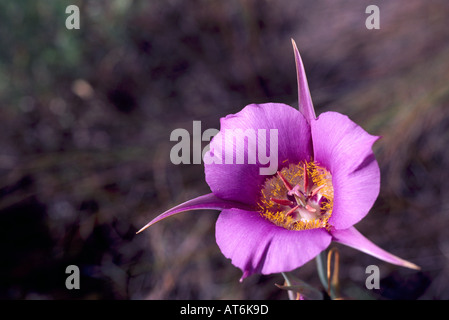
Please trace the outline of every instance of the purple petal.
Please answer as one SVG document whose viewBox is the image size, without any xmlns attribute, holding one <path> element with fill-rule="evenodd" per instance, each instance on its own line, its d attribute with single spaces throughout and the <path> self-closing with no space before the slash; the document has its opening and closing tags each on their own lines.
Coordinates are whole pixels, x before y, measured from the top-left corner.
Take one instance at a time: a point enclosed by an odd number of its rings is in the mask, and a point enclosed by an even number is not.
<svg viewBox="0 0 449 320">
<path fill-rule="evenodd" d="M 397 265 L 413 269 L 419 270 L 421 268 L 416 265 L 410 262 L 400 258 L 382 249 L 366 238 L 358 231 L 353 227 L 343 230 L 338 230 L 332 231 L 333 241 L 338 242 L 356 249 L 373 256 L 384 261 Z"/>
<path fill-rule="evenodd" d="M 253 273 L 272 274 L 270 273 L 288 272 L 301 266 L 318 255 L 323 250 L 327 248 L 331 241 L 331 235 L 324 229 L 315 229 L 300 231 L 291 231 L 275 225 L 262 217 L 259 213 L 237 209 L 226 209 L 220 214 L 216 224 L 216 241 L 225 257 L 231 259 L 232 263 L 243 271 L 242 280 Z"/>
<path fill-rule="evenodd" d="M 296 67 L 297 74 L 298 92 L 298 104 L 299 110 L 304 116 L 310 125 L 310 122 L 316 118 L 315 112 L 312 101 L 311 96 L 303 63 L 295 42 L 292 38 L 292 43 L 294 51 Z"/>
<path fill-rule="evenodd" d="M 309 160 L 311 156 L 311 141 L 310 128 L 302 114 L 288 105 L 276 103 L 258 104 L 247 105 L 243 110 L 234 115 L 229 115 L 221 120 L 220 132 L 213 138 L 210 144 L 211 155 L 220 163 L 210 163 L 204 156 L 206 180 L 214 194 L 221 198 L 254 205 L 260 194 L 260 188 L 264 181 L 269 175 L 261 174 L 260 168 L 267 168 L 271 163 L 274 168 L 273 174 L 282 167 L 292 163 L 296 163 L 302 160 Z M 245 143 L 245 148 L 237 148 L 237 141 L 249 141 L 247 133 L 256 135 L 256 143 Z M 260 154 L 273 157 L 266 163 L 261 162 Z M 236 139 L 225 139 L 228 131 L 235 133 Z M 226 154 L 226 153 L 233 155 L 231 164 L 226 164 Z M 270 135 L 276 144 L 277 148 L 270 149 Z M 237 154 L 241 156 L 243 152 L 243 160 L 238 165 Z M 251 152 L 255 160 L 252 164 L 248 157 Z M 270 133 L 271 128 L 277 133 L 277 139 Z M 226 147 L 226 141 L 232 144 L 230 148 Z M 260 129 L 265 129 L 265 136 L 261 133 Z M 261 137 L 265 137 L 266 143 L 262 143 Z M 261 150 L 259 144 L 265 147 L 265 150 Z M 257 144 L 257 155 L 254 149 Z M 232 148 L 239 149 L 235 153 Z"/>
<path fill-rule="evenodd" d="M 379 137 L 370 135 L 346 116 L 335 112 L 327 112 L 322 114 L 311 124 L 315 161 L 327 168 L 331 172 L 334 191 L 333 213 L 329 221 L 336 229 L 346 229 L 361 220 L 369 211 L 377 198 L 380 188 L 380 170 L 371 147 Z"/>
<path fill-rule="evenodd" d="M 164 212 L 156 217 L 138 231 L 137 234 L 159 221 L 176 214 L 187 211 L 192 210 L 220 210 L 234 208 L 239 208 L 247 210 L 250 210 L 249 206 L 231 201 L 223 200 L 210 193 L 193 199 L 185 202 L 170 209 Z"/>
</svg>

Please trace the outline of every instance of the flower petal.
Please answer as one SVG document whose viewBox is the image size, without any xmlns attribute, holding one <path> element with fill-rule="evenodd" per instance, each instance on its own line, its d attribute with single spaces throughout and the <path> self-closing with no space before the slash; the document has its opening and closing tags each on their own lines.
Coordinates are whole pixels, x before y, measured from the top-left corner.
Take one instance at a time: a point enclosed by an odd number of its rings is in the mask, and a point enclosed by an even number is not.
<svg viewBox="0 0 449 320">
<path fill-rule="evenodd" d="M 297 231 L 291 231 L 275 225 L 261 216 L 258 212 L 245 211 L 235 208 L 223 210 L 216 223 L 216 241 L 225 257 L 231 259 L 232 263 L 244 272 L 241 280 L 254 273 L 270 274 L 290 271 L 299 267 L 315 257 L 323 250 L 327 248 L 331 241 L 331 235 L 324 229 L 316 229 Z"/>
<path fill-rule="evenodd" d="M 166 211 L 156 217 L 138 231 L 137 233 L 141 232 L 152 225 L 166 218 L 179 213 L 191 210 L 206 210 L 210 209 L 215 210 L 220 210 L 232 208 L 239 208 L 243 209 L 250 210 L 249 206 L 231 201 L 223 200 L 217 197 L 212 193 L 210 193 L 193 199 L 185 202 Z"/>
<path fill-rule="evenodd" d="M 270 174 L 275 174 L 278 169 L 291 163 L 296 163 L 302 160 L 308 160 L 311 156 L 311 141 L 310 128 L 302 114 L 288 105 L 277 103 L 258 104 L 249 105 L 236 114 L 222 118 L 220 131 L 212 140 L 210 144 L 210 156 L 208 161 L 206 153 L 204 159 L 206 180 L 213 193 L 221 198 L 254 205 L 260 194 L 260 188 L 267 176 L 260 170 L 269 167 L 274 167 Z M 226 156 L 230 155 L 230 161 L 226 161 Z M 245 141 L 244 147 L 237 147 Z M 261 161 L 263 156 L 267 157 L 266 161 Z M 249 155 L 253 156 L 253 162 L 250 161 Z M 232 133 L 235 139 L 231 136 L 227 133 Z M 237 154 L 242 160 L 238 161 Z M 265 133 L 261 130 L 265 128 Z M 211 163 L 212 158 L 215 162 Z M 248 138 L 252 135 L 252 139 Z"/>
<path fill-rule="evenodd" d="M 343 230 L 338 230 L 332 231 L 333 241 L 338 242 L 356 249 L 373 256 L 384 261 L 397 265 L 413 269 L 418 269 L 419 271 L 420 267 L 410 262 L 400 258 L 382 249 L 369 240 L 365 237 L 357 230 L 353 227 Z"/>
<path fill-rule="evenodd" d="M 317 120 L 312 122 L 311 126 L 315 161 L 324 166 L 331 172 L 334 191 L 333 213 L 329 221 L 336 229 L 346 229 L 359 221 L 368 213 L 378 196 L 380 189 L 380 170 L 371 147 L 379 137 L 370 135 L 362 128 L 345 116 L 336 112 L 327 112 L 320 115 Z"/>
<path fill-rule="evenodd" d="M 292 43 L 294 51 L 296 68 L 297 73 L 298 93 L 298 104 L 299 110 L 304 116 L 310 125 L 312 120 L 316 119 L 314 107 L 312 101 L 311 96 L 303 63 L 295 42 L 292 38 Z"/>
</svg>

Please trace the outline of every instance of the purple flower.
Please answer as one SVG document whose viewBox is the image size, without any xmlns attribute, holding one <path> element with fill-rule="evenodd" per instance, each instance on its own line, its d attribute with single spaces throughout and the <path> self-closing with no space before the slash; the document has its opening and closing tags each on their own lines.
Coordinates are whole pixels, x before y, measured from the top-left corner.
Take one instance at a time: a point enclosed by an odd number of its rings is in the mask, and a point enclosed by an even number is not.
<svg viewBox="0 0 449 320">
<path fill-rule="evenodd" d="M 210 156 L 218 161 L 205 161 L 205 175 L 212 192 L 181 204 L 159 215 L 144 227 L 140 231 L 165 218 L 184 211 L 202 209 L 222 210 L 216 224 L 216 241 L 222 253 L 244 272 L 241 280 L 254 273 L 270 274 L 290 271 L 299 267 L 315 257 L 333 241 L 347 245 L 388 262 L 410 268 L 419 269 L 416 265 L 391 254 L 376 246 L 352 226 L 358 222 L 369 212 L 379 194 L 380 184 L 380 171 L 371 146 L 380 138 L 369 134 L 346 116 L 336 112 L 326 112 L 316 117 L 310 94 L 304 69 L 296 44 L 292 41 L 296 60 L 299 101 L 299 111 L 287 105 L 278 103 L 255 104 L 249 105 L 236 114 L 222 118 L 220 131 L 210 142 Z M 272 175 L 261 175 L 259 169 L 264 166 L 259 160 L 246 163 L 226 162 L 221 147 L 230 142 L 225 131 L 233 130 L 235 139 L 245 139 L 248 129 L 256 131 L 264 128 L 266 133 L 271 129 L 277 129 L 277 172 Z M 248 159 L 250 147 L 239 151 Z M 266 152 L 270 151 L 270 145 L 264 136 Z"/>
</svg>

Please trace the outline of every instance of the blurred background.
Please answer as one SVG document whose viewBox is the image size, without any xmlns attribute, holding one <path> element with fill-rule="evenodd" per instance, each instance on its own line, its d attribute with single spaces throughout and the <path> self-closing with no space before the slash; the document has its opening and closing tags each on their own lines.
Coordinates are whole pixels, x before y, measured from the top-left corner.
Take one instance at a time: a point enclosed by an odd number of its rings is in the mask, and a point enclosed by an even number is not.
<svg viewBox="0 0 449 320">
<path fill-rule="evenodd" d="M 373 147 L 382 172 L 381 192 L 374 208 L 356 227 L 379 246 L 422 267 L 421 272 L 390 265 L 358 251 L 335 244 L 340 253 L 340 280 L 344 296 L 367 299 L 449 299 L 449 199 L 443 191 L 449 189 L 449 27 L 449 1 L 403 0 L 390 1 L 332 0 L 306 1 L 241 0 L 219 1 L 202 0 L 138 1 L 39 1 L 0 1 L 0 246 L 3 256 L 0 263 L 0 299 L 288 299 L 287 294 L 273 285 L 284 283 L 281 275 L 252 276 L 239 284 L 241 272 L 222 255 L 215 242 L 214 227 L 218 212 L 202 211 L 187 213 L 168 219 L 137 235 L 136 231 L 163 210 L 210 191 L 204 179 L 204 165 L 173 165 L 170 161 L 170 132 L 179 127 L 192 132 L 192 121 L 200 120 L 203 130 L 219 127 L 219 119 L 251 103 L 280 102 L 297 107 L 296 73 L 290 38 L 295 39 L 303 58 L 317 114 L 330 110 L 346 114 L 371 134 L 384 136 Z M 373 263 L 380 267 L 380 290 L 365 289 L 365 268 Z M 80 290 L 65 289 L 66 267 L 73 264 L 81 268 Z M 299 278 L 320 287 L 314 260 L 293 273 Z M 365 7 L 374 4 L 380 8 L 380 30 L 367 30 Z M 80 30 L 65 28 L 67 5 L 80 6 Z"/>
</svg>

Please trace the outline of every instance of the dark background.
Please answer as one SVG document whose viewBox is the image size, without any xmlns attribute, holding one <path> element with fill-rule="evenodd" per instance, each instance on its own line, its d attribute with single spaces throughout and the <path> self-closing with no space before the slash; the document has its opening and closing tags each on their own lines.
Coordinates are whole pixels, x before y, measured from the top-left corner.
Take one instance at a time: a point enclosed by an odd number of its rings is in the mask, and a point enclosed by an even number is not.
<svg viewBox="0 0 449 320">
<path fill-rule="evenodd" d="M 192 131 L 192 120 L 202 120 L 202 130 L 219 127 L 219 117 L 238 112 L 249 103 L 282 102 L 297 107 L 296 77 L 291 38 L 295 39 L 303 58 L 317 114 L 330 110 L 344 113 L 370 133 L 383 136 L 373 147 L 382 171 L 381 193 L 371 212 L 356 228 L 383 248 L 421 266 L 422 273 L 391 265 L 349 248 L 334 244 L 340 251 L 340 282 L 345 295 L 355 298 L 397 299 L 449 299 L 449 234 L 448 230 L 449 150 L 449 2 L 417 0 L 371 1 L 350 0 L 288 1 L 180 1 L 37 1 L 1 1 L 0 6 L 0 199 L 0 299 L 287 299 L 287 294 L 273 285 L 284 281 L 280 275 L 252 276 L 239 284 L 240 272 L 221 254 L 215 242 L 214 227 L 218 212 L 190 212 L 168 219 L 135 236 L 136 231 L 163 210 L 210 191 L 204 179 L 203 165 L 173 165 L 170 161 L 170 132 L 178 127 Z M 365 287 L 365 268 L 372 263 L 380 266 L 381 290 L 368 291 Z M 76 4 L 81 10 L 81 29 L 72 31 L 65 28 L 66 6 Z M 81 270 L 80 290 L 65 289 L 65 268 L 74 263 Z M 365 8 L 372 3 L 380 7 L 380 30 L 367 30 Z M 316 286 L 320 285 L 313 260 L 295 272 L 296 276 Z"/>
</svg>

